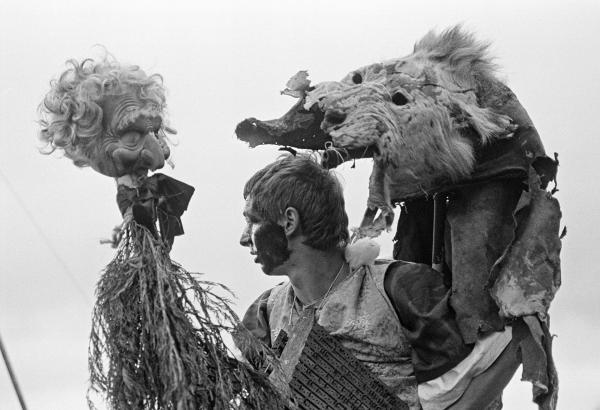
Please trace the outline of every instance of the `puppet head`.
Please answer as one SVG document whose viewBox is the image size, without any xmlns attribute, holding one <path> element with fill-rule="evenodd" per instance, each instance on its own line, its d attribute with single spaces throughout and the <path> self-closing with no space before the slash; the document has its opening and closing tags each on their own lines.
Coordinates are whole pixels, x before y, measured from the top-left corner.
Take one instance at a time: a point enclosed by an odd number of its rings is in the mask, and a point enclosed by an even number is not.
<svg viewBox="0 0 600 410">
<path fill-rule="evenodd" d="M 161 76 L 155 74 L 149 76 L 137 66 L 129 66 L 105 59 L 98 61 L 88 59 L 79 64 L 75 59 L 68 62 L 72 67 L 62 73 L 59 79 L 51 82 L 51 88 L 40 106 L 42 116 L 40 137 L 47 145 L 47 153 L 60 148 L 78 166 L 91 166 L 94 170 L 111 177 L 120 177 L 126 175 L 145 175 L 147 171 L 162 168 L 170 153 L 166 140 L 165 131 L 171 132 L 164 124 L 165 94 Z"/>
</svg>

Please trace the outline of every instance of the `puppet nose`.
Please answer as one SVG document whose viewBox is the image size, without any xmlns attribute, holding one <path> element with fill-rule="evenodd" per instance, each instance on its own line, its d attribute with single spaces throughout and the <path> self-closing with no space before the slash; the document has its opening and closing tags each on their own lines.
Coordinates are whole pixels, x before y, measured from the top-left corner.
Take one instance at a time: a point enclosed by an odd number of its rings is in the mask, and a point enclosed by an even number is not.
<svg viewBox="0 0 600 410">
<path fill-rule="evenodd" d="M 170 154 L 170 149 L 165 138 L 160 134 L 157 134 L 157 138 L 165 159 L 165 160 L 169 158 Z"/>
<path fill-rule="evenodd" d="M 155 135 L 146 135 L 144 143 L 144 147 L 141 154 L 141 165 L 145 168 L 152 170 L 161 169 L 164 165 L 165 160 L 169 155 L 165 156 L 165 152 L 158 139 L 153 136 Z"/>
</svg>

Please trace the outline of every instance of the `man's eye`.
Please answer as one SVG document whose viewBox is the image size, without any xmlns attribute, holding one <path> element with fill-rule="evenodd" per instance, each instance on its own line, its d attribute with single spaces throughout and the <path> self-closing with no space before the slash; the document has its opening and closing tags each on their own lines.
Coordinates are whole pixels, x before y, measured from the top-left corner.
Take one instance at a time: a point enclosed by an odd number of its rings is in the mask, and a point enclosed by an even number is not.
<svg viewBox="0 0 600 410">
<path fill-rule="evenodd" d="M 142 136 L 141 132 L 135 131 L 129 131 L 121 135 L 120 139 L 123 144 L 130 146 L 136 146 L 139 142 Z"/>
</svg>

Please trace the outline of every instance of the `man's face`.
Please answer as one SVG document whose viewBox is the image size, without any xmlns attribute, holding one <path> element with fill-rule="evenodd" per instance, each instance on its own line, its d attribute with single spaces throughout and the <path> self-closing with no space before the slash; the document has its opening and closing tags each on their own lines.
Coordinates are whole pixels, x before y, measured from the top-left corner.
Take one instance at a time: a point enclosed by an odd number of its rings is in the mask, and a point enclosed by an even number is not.
<svg viewBox="0 0 600 410">
<path fill-rule="evenodd" d="M 246 226 L 240 239 L 240 244 L 250 248 L 250 253 L 255 256 L 255 263 L 259 263 L 264 273 L 268 275 L 279 275 L 276 269 L 283 265 L 289 258 L 290 252 L 288 248 L 288 242 L 283 227 L 276 223 L 269 221 L 265 221 L 261 218 L 253 211 L 251 197 L 247 201 L 243 214 L 246 220 Z"/>
</svg>

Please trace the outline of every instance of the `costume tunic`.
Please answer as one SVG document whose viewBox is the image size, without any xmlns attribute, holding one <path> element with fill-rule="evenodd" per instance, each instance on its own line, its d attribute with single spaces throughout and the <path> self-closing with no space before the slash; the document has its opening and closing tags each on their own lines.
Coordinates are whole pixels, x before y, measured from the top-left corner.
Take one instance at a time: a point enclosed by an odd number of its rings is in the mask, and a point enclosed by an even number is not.
<svg viewBox="0 0 600 410">
<path fill-rule="evenodd" d="M 414 410 L 420 408 L 417 393 L 417 383 L 436 378 L 453 367 L 469 354 L 472 348 L 463 343 L 454 318 L 454 314 L 448 304 L 448 290 L 443 284 L 443 277 L 426 265 L 396 261 L 376 261 L 373 265 L 360 267 L 335 286 L 322 302 L 315 315 L 317 322 L 331 334 L 337 337 L 345 348 L 364 364 Z M 281 330 L 288 332 L 298 316 L 298 306 L 294 306 L 294 292 L 290 282 L 285 282 L 262 294 L 247 311 L 243 323 L 253 334 L 269 345 L 274 341 Z"/>
</svg>

